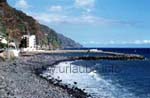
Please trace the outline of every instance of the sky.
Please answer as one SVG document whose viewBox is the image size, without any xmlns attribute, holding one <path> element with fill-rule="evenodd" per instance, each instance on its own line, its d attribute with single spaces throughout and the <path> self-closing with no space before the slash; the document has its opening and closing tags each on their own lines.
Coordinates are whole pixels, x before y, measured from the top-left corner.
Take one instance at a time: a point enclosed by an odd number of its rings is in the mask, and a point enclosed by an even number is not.
<svg viewBox="0 0 150 98">
<path fill-rule="evenodd" d="M 150 0 L 8 0 L 8 3 L 12 6 L 19 10 L 21 10 L 27 14 L 35 18 L 38 22 L 46 25 L 53 29 L 59 33 L 61 33 L 68 37 L 69 37 L 85 46 L 86 47 L 150 47 L 150 11 L 149 13 L 150 8 L 149 3 L 150 5 Z"/>
</svg>

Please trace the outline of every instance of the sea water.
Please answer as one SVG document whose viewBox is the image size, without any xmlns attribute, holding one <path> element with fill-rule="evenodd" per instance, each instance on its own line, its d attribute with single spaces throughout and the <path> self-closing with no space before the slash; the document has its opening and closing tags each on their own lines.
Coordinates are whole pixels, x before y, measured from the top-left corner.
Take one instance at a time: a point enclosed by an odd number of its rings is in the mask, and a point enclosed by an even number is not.
<svg viewBox="0 0 150 98">
<path fill-rule="evenodd" d="M 93 98 L 150 98 L 150 63 L 149 56 L 148 58 L 149 53 L 146 53 L 147 60 L 124 61 L 118 60 L 113 61 L 109 60 L 92 60 L 86 61 L 82 60 L 72 61 L 68 61 L 62 62 L 57 65 L 53 68 L 49 67 L 47 71 L 45 71 L 44 75 L 52 75 L 54 78 L 61 79 L 63 84 L 73 85 L 79 87 L 77 88 L 85 89 L 85 92 L 87 92 L 93 96 Z M 78 82 L 75 85 L 74 82 Z M 98 54 L 93 54 L 96 55 Z"/>
</svg>

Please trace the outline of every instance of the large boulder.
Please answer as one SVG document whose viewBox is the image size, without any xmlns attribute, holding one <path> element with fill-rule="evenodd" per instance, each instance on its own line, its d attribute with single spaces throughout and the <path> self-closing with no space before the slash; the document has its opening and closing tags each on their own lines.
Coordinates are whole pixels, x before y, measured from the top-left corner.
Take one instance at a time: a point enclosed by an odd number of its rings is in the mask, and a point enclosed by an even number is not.
<svg viewBox="0 0 150 98">
<path fill-rule="evenodd" d="M 6 58 L 10 59 L 19 57 L 19 51 L 17 54 L 16 51 L 10 50 L 7 51 L 3 51 L 5 52 L 0 53 L 0 58 L 3 59 L 8 59 Z"/>
</svg>

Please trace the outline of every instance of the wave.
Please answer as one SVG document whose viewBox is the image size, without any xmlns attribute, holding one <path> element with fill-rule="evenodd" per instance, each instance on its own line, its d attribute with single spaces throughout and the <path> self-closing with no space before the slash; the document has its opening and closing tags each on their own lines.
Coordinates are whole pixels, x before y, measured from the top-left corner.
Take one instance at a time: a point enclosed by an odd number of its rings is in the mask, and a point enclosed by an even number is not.
<svg viewBox="0 0 150 98">
<path fill-rule="evenodd" d="M 63 83 L 68 84 L 74 85 L 74 82 L 77 82 L 78 89 L 79 88 L 85 89 L 85 91 L 92 95 L 95 98 L 139 98 L 137 97 L 133 94 L 134 93 L 129 92 L 126 88 L 121 86 L 122 85 L 117 84 L 113 84 L 111 81 L 113 80 L 107 80 L 102 77 L 97 71 L 98 70 L 94 70 L 88 73 L 62 73 L 58 72 L 54 74 L 53 75 L 54 79 L 55 78 L 59 77 L 62 81 Z M 72 61 L 68 61 L 66 62 L 62 62 L 55 66 L 62 68 L 72 68 L 68 66 L 72 65 L 71 66 L 73 67 L 78 65 L 71 64 L 74 62 Z M 48 69 L 43 75 L 43 76 L 48 77 L 49 74 L 50 76 L 50 71 L 48 71 L 52 68 L 48 68 Z M 54 71 L 60 70 L 56 68 L 56 70 Z M 81 65 L 80 67 L 82 67 Z"/>
</svg>

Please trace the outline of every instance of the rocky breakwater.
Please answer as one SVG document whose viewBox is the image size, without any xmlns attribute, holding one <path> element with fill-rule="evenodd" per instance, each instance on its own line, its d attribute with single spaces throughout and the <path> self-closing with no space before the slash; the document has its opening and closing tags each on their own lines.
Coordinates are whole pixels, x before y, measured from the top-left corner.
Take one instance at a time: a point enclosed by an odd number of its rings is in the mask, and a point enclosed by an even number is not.
<svg viewBox="0 0 150 98">
<path fill-rule="evenodd" d="M 90 56 L 76 57 L 69 58 L 72 60 L 144 60 L 145 58 L 145 57 L 141 55 L 127 54 L 120 54 L 122 55 L 118 54 L 116 55 L 112 54 L 114 55 L 102 56 Z"/>
</svg>

